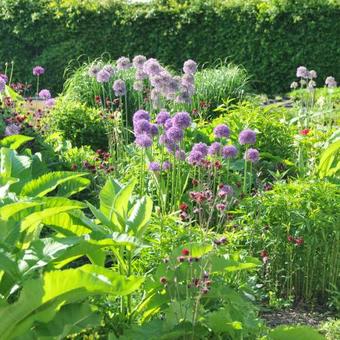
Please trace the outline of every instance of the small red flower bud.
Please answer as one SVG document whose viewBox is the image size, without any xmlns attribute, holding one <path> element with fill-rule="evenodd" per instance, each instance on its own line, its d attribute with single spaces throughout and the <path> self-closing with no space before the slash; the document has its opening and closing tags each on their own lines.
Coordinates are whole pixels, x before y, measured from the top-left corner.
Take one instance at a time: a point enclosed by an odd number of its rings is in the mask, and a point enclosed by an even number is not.
<svg viewBox="0 0 340 340">
<path fill-rule="evenodd" d="M 182 248 L 181 254 L 184 256 L 188 256 L 190 252 L 189 251 L 188 249 L 184 248 L 183 250 Z"/>
<path fill-rule="evenodd" d="M 305 136 L 309 134 L 310 133 L 310 129 L 304 129 L 299 132 L 300 134 Z"/>
<path fill-rule="evenodd" d="M 197 186 L 199 183 L 199 181 L 195 179 L 192 179 L 192 184 L 193 186 Z"/>
<path fill-rule="evenodd" d="M 301 236 L 300 238 L 295 239 L 295 243 L 297 246 L 301 246 L 304 242 L 304 240 Z"/>
<path fill-rule="evenodd" d="M 77 169 L 77 165 L 76 164 L 72 164 L 71 169 L 73 171 L 75 171 Z"/>
<path fill-rule="evenodd" d="M 288 242 L 293 242 L 294 241 L 294 237 L 291 235 L 290 234 L 287 238 Z"/>
<path fill-rule="evenodd" d="M 262 258 L 267 257 L 268 257 L 268 252 L 266 250 L 262 250 L 260 253 L 260 255 Z"/>
<path fill-rule="evenodd" d="M 179 207 L 180 210 L 182 211 L 186 211 L 188 209 L 188 205 L 185 203 L 181 203 Z"/>
</svg>

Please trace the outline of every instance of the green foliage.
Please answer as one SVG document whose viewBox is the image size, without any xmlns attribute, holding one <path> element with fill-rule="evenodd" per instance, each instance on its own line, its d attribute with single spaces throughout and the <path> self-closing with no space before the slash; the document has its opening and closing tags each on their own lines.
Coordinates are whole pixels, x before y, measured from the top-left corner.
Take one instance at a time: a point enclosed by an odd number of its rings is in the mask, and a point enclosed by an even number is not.
<svg viewBox="0 0 340 340">
<path fill-rule="evenodd" d="M 76 59 L 82 54 L 81 61 L 98 57 L 107 51 L 113 59 L 123 55 L 143 54 L 158 58 L 164 63 L 178 69 L 186 58 L 196 59 L 200 64 L 210 63 L 227 58 L 233 63 L 243 65 L 256 79 L 255 85 L 258 90 L 268 93 L 285 92 L 288 88 L 296 67 L 302 64 L 318 69 L 320 81 L 330 74 L 340 79 L 338 59 L 339 47 L 335 39 L 339 34 L 339 6 L 336 0 L 311 0 L 307 2 L 278 0 L 264 1 L 161 1 L 149 4 L 131 4 L 124 1 L 79 2 L 73 1 L 23 0 L 1 0 L 0 12 L 1 28 L 0 39 L 3 43 L 0 53 L 0 61 L 15 61 L 15 78 L 24 81 L 33 81 L 33 77 L 27 66 L 42 64 L 47 70 L 41 80 L 43 86 L 57 91 L 61 90 L 63 72 L 69 60 Z"/>
<path fill-rule="evenodd" d="M 62 132 L 64 139 L 71 141 L 72 145 L 80 147 L 83 145 L 90 145 L 95 150 L 101 148 L 106 148 L 108 143 L 104 122 L 100 115 L 100 111 L 97 109 L 89 107 L 84 104 L 77 102 L 60 100 L 57 104 L 51 111 L 50 114 L 45 116 L 42 121 L 42 125 L 47 125 L 49 133 Z"/>
<path fill-rule="evenodd" d="M 273 340 L 285 340 L 289 339 L 300 340 L 308 339 L 313 340 L 321 340 L 326 339 L 321 335 L 314 329 L 310 327 L 306 326 L 287 326 L 283 325 L 276 328 L 269 333 L 268 338 L 268 339 Z"/>
<path fill-rule="evenodd" d="M 272 190 L 268 191 L 257 197 L 246 201 L 244 209 L 239 212 L 243 215 L 239 221 L 245 228 L 245 241 L 255 254 L 260 254 L 268 260 L 265 270 L 265 277 L 261 278 L 267 283 L 267 289 L 287 298 L 294 297 L 298 300 L 302 300 L 306 303 L 316 302 L 325 303 L 328 292 L 337 286 L 337 278 L 339 274 L 339 268 L 337 264 L 339 260 L 339 240 L 340 236 L 338 227 L 340 218 L 339 192 L 336 185 L 327 182 L 308 180 L 287 183 L 277 183 Z"/>
</svg>

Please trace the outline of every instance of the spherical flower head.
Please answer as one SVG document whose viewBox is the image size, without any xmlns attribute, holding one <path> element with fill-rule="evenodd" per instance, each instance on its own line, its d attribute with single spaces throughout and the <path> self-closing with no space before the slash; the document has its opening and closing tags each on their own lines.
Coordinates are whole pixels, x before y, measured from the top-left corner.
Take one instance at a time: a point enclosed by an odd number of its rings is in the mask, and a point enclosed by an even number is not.
<svg viewBox="0 0 340 340">
<path fill-rule="evenodd" d="M 144 81 L 136 80 L 133 84 L 133 89 L 138 92 L 142 92 L 144 87 L 143 82 Z"/>
<path fill-rule="evenodd" d="M 32 71 L 34 76 L 40 76 L 45 73 L 45 69 L 43 67 L 38 65 L 39 66 L 35 66 L 33 69 L 33 71 Z"/>
<path fill-rule="evenodd" d="M 135 76 L 136 80 L 143 80 L 147 78 L 149 76 L 141 69 L 137 69 Z"/>
<path fill-rule="evenodd" d="M 41 98 L 45 100 L 47 100 L 51 98 L 51 94 L 49 90 L 45 89 L 44 89 L 40 91 L 39 94 L 39 98 Z"/>
<path fill-rule="evenodd" d="M 171 163 L 168 161 L 164 161 L 162 164 L 162 169 L 163 171 L 167 171 L 167 170 L 171 169 Z"/>
<path fill-rule="evenodd" d="M 181 91 L 175 99 L 176 104 L 177 103 L 186 104 L 190 104 L 191 102 L 191 97 L 187 90 L 183 91 Z"/>
<path fill-rule="evenodd" d="M 241 145 L 250 144 L 255 144 L 256 140 L 256 134 L 253 130 L 249 129 L 244 129 L 246 130 L 241 131 L 238 138 L 239 142 Z"/>
<path fill-rule="evenodd" d="M 160 111 L 156 117 L 156 123 L 160 125 L 163 125 L 167 120 L 171 118 L 170 114 L 168 113 L 170 112 L 162 111 L 161 112 Z"/>
<path fill-rule="evenodd" d="M 221 153 L 222 148 L 222 144 L 218 142 L 214 142 L 209 146 L 208 150 L 208 154 L 211 155 L 220 155 Z"/>
<path fill-rule="evenodd" d="M 214 129 L 214 134 L 216 138 L 228 138 L 230 134 L 230 130 L 227 125 L 223 124 L 219 124 L 221 125 L 217 125 Z"/>
<path fill-rule="evenodd" d="M 148 134 L 150 133 L 151 125 L 148 121 L 144 119 L 140 119 L 133 122 L 134 124 L 134 131 L 135 135 L 144 134 Z"/>
<path fill-rule="evenodd" d="M 309 90 L 313 90 L 316 86 L 316 82 L 313 80 L 311 80 L 309 81 L 307 86 Z"/>
<path fill-rule="evenodd" d="M 145 134 L 142 134 L 137 136 L 135 142 L 139 147 L 144 148 L 148 148 L 152 146 L 152 140 L 149 136 Z"/>
<path fill-rule="evenodd" d="M 208 146 L 204 143 L 200 143 L 202 142 L 194 144 L 193 149 L 192 147 L 192 151 L 199 151 L 203 156 L 203 158 L 207 156 L 208 152 Z"/>
<path fill-rule="evenodd" d="M 170 128 L 166 131 L 166 135 L 169 140 L 175 142 L 180 142 L 183 138 L 184 137 L 183 130 L 175 126 Z"/>
<path fill-rule="evenodd" d="M 104 70 L 110 74 L 110 76 L 112 76 L 116 73 L 116 69 L 110 64 L 106 64 L 103 68 L 103 70 Z"/>
<path fill-rule="evenodd" d="M 0 93 L 4 90 L 6 85 L 6 81 L 1 77 L 0 78 Z"/>
<path fill-rule="evenodd" d="M 298 87 L 298 83 L 295 81 L 291 83 L 290 88 L 292 89 L 296 89 Z"/>
<path fill-rule="evenodd" d="M 132 62 L 134 67 L 138 69 L 142 69 L 144 64 L 146 61 L 147 60 L 145 56 L 141 55 L 138 55 L 134 57 Z"/>
<path fill-rule="evenodd" d="M 111 76 L 109 72 L 103 69 L 99 71 L 96 76 L 96 79 L 98 83 L 105 83 L 109 81 Z"/>
<path fill-rule="evenodd" d="M 164 128 L 167 130 L 171 128 L 173 125 L 172 119 L 170 118 L 171 119 L 167 119 L 164 124 Z"/>
<path fill-rule="evenodd" d="M 115 96 L 124 96 L 126 93 L 126 85 L 124 81 L 120 79 L 116 79 L 112 87 L 115 94 Z"/>
<path fill-rule="evenodd" d="M 118 59 L 117 59 L 116 63 L 118 71 L 119 70 L 126 70 L 130 68 L 131 66 L 130 59 L 126 57 L 123 56 Z"/>
<path fill-rule="evenodd" d="M 95 78 L 97 74 L 100 70 L 100 66 L 98 65 L 93 65 L 89 68 L 88 73 L 88 75 L 91 77 Z"/>
<path fill-rule="evenodd" d="M 150 120 L 150 116 L 149 112 L 148 112 L 144 110 L 139 110 L 135 112 L 133 116 L 133 121 L 134 123 L 139 120 L 145 120 L 149 121 Z"/>
<path fill-rule="evenodd" d="M 189 155 L 188 159 L 188 163 L 193 165 L 197 165 L 198 164 L 203 160 L 204 156 L 200 151 L 196 150 L 192 150 Z"/>
<path fill-rule="evenodd" d="M 229 185 L 227 185 L 223 184 L 219 186 L 218 196 L 222 198 L 229 196 L 232 196 L 234 191 L 233 192 L 233 188 Z"/>
<path fill-rule="evenodd" d="M 162 77 L 159 75 L 155 75 L 150 77 L 150 81 L 151 85 L 157 89 L 159 91 L 161 91 L 164 85 L 164 81 Z"/>
<path fill-rule="evenodd" d="M 175 155 L 176 159 L 183 161 L 186 159 L 186 153 L 182 150 L 176 150 Z"/>
<path fill-rule="evenodd" d="M 4 80 L 6 84 L 8 82 L 8 78 L 6 74 L 0 74 L 0 78 Z"/>
<path fill-rule="evenodd" d="M 188 128 L 191 124 L 191 118 L 188 112 L 179 112 L 177 113 L 176 113 L 172 120 L 174 126 L 179 128 L 182 129 Z"/>
<path fill-rule="evenodd" d="M 197 70 L 197 63 L 194 61 L 190 59 L 186 61 L 185 60 L 183 67 L 183 69 L 184 73 L 189 74 L 194 74 Z"/>
<path fill-rule="evenodd" d="M 187 249 L 185 248 L 181 250 L 181 254 L 184 256 L 188 256 L 190 253 L 191 252 Z"/>
<path fill-rule="evenodd" d="M 44 104 L 48 107 L 50 108 L 55 106 L 55 99 L 53 98 L 49 98 L 51 99 L 47 99 Z"/>
<path fill-rule="evenodd" d="M 228 146 L 224 146 L 222 150 L 222 156 L 225 158 L 232 158 L 236 157 L 238 152 L 237 148 L 233 145 L 226 145 Z"/>
<path fill-rule="evenodd" d="M 174 97 L 174 96 L 179 89 L 179 83 L 175 78 L 171 78 L 171 77 L 165 82 L 164 87 L 164 92 L 166 96 L 169 96 Z"/>
<path fill-rule="evenodd" d="M 308 77 L 309 79 L 313 79 L 317 78 L 317 72 L 314 70 L 310 70 L 308 73 Z"/>
<path fill-rule="evenodd" d="M 4 135 L 7 136 L 16 135 L 20 133 L 20 131 L 21 127 L 19 125 L 15 124 L 11 124 L 9 125 L 5 128 Z"/>
<path fill-rule="evenodd" d="M 246 152 L 244 156 L 244 159 L 253 163 L 257 162 L 259 159 L 259 151 L 257 149 L 249 148 Z"/>
<path fill-rule="evenodd" d="M 155 124 L 150 124 L 150 132 L 151 136 L 157 136 L 159 132 L 158 130 L 158 126 Z"/>
<path fill-rule="evenodd" d="M 181 84 L 188 87 L 190 86 L 194 86 L 194 76 L 191 74 L 184 74 L 181 79 Z"/>
<path fill-rule="evenodd" d="M 144 64 L 143 67 L 143 71 L 149 76 L 154 76 L 158 74 L 162 71 L 162 67 L 161 66 L 157 60 L 153 58 L 149 58 Z"/>
<path fill-rule="evenodd" d="M 299 78 L 307 78 L 308 76 L 308 72 L 307 68 L 303 66 L 300 66 L 297 68 L 296 75 Z"/>
<path fill-rule="evenodd" d="M 161 167 L 159 163 L 157 162 L 150 162 L 148 167 L 150 171 L 157 172 L 159 172 L 161 169 Z"/>
<path fill-rule="evenodd" d="M 329 87 L 329 88 L 333 88 L 337 86 L 337 82 L 336 82 L 334 77 L 330 76 L 328 76 L 325 81 L 325 85 Z"/>
</svg>

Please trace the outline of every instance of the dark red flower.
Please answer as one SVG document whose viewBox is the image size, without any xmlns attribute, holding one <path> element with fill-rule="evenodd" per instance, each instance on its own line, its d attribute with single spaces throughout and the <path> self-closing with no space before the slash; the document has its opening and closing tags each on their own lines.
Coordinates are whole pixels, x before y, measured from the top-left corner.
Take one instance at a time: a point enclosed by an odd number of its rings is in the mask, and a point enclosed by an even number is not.
<svg viewBox="0 0 340 340">
<path fill-rule="evenodd" d="M 166 284 L 167 282 L 167 281 L 166 277 L 161 277 L 160 280 L 161 285 L 162 284 Z"/>
<path fill-rule="evenodd" d="M 72 164 L 71 169 L 71 170 L 75 171 L 77 169 L 77 165 L 76 164 Z"/>
<path fill-rule="evenodd" d="M 301 236 L 300 238 L 295 239 L 295 243 L 297 246 L 301 246 L 304 242 L 304 240 Z"/>
<path fill-rule="evenodd" d="M 216 169 L 218 169 L 218 170 L 222 168 L 222 165 L 220 161 L 218 160 L 214 162 L 216 163 L 214 164 Z"/>
<path fill-rule="evenodd" d="M 187 211 L 188 207 L 189 206 L 185 203 L 181 203 L 179 207 L 180 210 L 183 211 Z"/>
<path fill-rule="evenodd" d="M 198 180 L 194 179 L 192 179 L 192 184 L 193 186 L 197 186 L 199 184 Z"/>
<path fill-rule="evenodd" d="M 190 252 L 188 249 L 184 248 L 185 249 L 182 249 L 181 253 L 183 256 L 187 256 L 191 253 Z"/>
<path fill-rule="evenodd" d="M 294 237 L 292 235 L 288 235 L 287 239 L 289 243 L 290 242 L 293 242 L 294 241 Z"/>
<path fill-rule="evenodd" d="M 177 258 L 178 262 L 184 262 L 185 261 L 185 257 L 184 256 L 180 256 L 178 257 Z"/>
<path fill-rule="evenodd" d="M 300 130 L 299 134 L 300 132 L 300 134 L 305 136 L 309 134 L 310 133 L 310 129 L 302 129 L 304 130 Z"/>
<path fill-rule="evenodd" d="M 260 255 L 262 258 L 267 257 L 268 257 L 268 252 L 266 250 L 262 250 L 260 253 Z"/>
</svg>

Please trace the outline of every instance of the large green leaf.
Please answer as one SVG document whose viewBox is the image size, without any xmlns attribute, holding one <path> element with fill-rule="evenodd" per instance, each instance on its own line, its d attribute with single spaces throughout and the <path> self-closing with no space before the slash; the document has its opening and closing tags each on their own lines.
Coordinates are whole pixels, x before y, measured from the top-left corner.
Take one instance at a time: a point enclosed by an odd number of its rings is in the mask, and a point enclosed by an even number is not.
<svg viewBox="0 0 340 340">
<path fill-rule="evenodd" d="M 0 308 L 0 333 L 3 339 L 10 339 L 23 335 L 36 321 L 45 322 L 52 321 L 62 306 L 82 300 L 91 295 L 106 294 L 110 294 L 116 296 L 122 296 L 130 294 L 134 291 L 139 288 L 143 281 L 143 278 L 133 277 L 126 278 L 110 270 L 96 266 L 90 265 L 86 265 L 76 269 L 70 269 L 62 271 L 54 271 L 45 273 L 41 278 L 29 280 L 25 282 L 18 301 L 10 305 Z"/>
<path fill-rule="evenodd" d="M 113 231 L 119 231 L 121 230 L 118 224 L 114 224 L 101 210 L 99 210 L 92 205 L 91 203 L 87 202 L 87 204 L 90 209 L 92 213 L 96 218 L 99 222 L 101 222 L 104 226 L 108 227 Z"/>
<path fill-rule="evenodd" d="M 321 335 L 314 329 L 310 327 L 306 326 L 291 326 L 283 325 L 276 328 L 272 331 L 269 334 L 269 339 L 272 340 L 286 340 L 290 339 L 299 340 L 321 340 L 325 339 L 325 337 Z"/>
<path fill-rule="evenodd" d="M 52 338 L 56 340 L 62 340 L 68 335 L 79 333 L 90 327 L 100 326 L 101 318 L 98 312 L 92 307 L 88 303 L 84 302 L 84 303 L 66 305 L 58 312 L 53 320 L 47 323 L 36 323 L 36 324 L 32 332 L 27 335 L 22 335 L 20 339 L 25 340 L 36 339 L 43 340 L 49 340 Z"/>
<path fill-rule="evenodd" d="M 22 135 L 13 135 L 3 138 L 0 142 L 0 146 L 9 148 L 13 150 L 15 150 L 21 146 L 29 141 L 33 140 L 33 137 L 30 137 Z"/>
<path fill-rule="evenodd" d="M 129 183 L 122 188 L 117 194 L 115 198 L 113 207 L 116 214 L 118 214 L 124 219 L 128 218 L 127 217 L 129 202 L 131 198 L 134 188 L 137 182 L 137 180 L 136 179 L 132 179 Z"/>
<path fill-rule="evenodd" d="M 331 176 L 336 175 L 340 170 L 340 140 L 336 140 L 336 141 L 329 145 L 327 149 L 321 154 L 320 162 L 318 167 L 318 171 L 320 178 L 328 177 Z"/>
<path fill-rule="evenodd" d="M 113 207 L 116 194 L 120 191 L 122 187 L 121 184 L 109 177 L 101 190 L 99 194 L 100 204 L 100 211 L 111 220 L 111 217 L 113 213 Z"/>
<path fill-rule="evenodd" d="M 59 186 L 57 194 L 58 196 L 69 197 L 87 188 L 91 182 L 89 179 L 81 177 L 77 177 L 67 181 L 67 182 L 62 184 Z"/>
<path fill-rule="evenodd" d="M 153 203 L 150 197 L 143 197 L 137 201 L 131 210 L 130 214 L 129 212 L 129 217 L 127 221 L 127 224 L 128 230 L 125 231 L 128 232 L 133 231 L 133 235 L 134 234 L 139 236 L 143 234 L 145 227 L 151 218 Z"/>
<path fill-rule="evenodd" d="M 20 276 L 19 272 L 18 267 L 15 261 L 11 258 L 10 254 L 6 253 L 3 249 L 0 248 L 0 269 L 10 276 L 12 280 L 18 280 L 18 279 Z"/>
<path fill-rule="evenodd" d="M 44 203 L 32 201 L 27 200 L 25 201 L 21 201 L 5 205 L 0 208 L 0 217 L 5 220 L 7 220 L 14 215 L 21 211 L 40 205 L 40 206 Z"/>
</svg>

